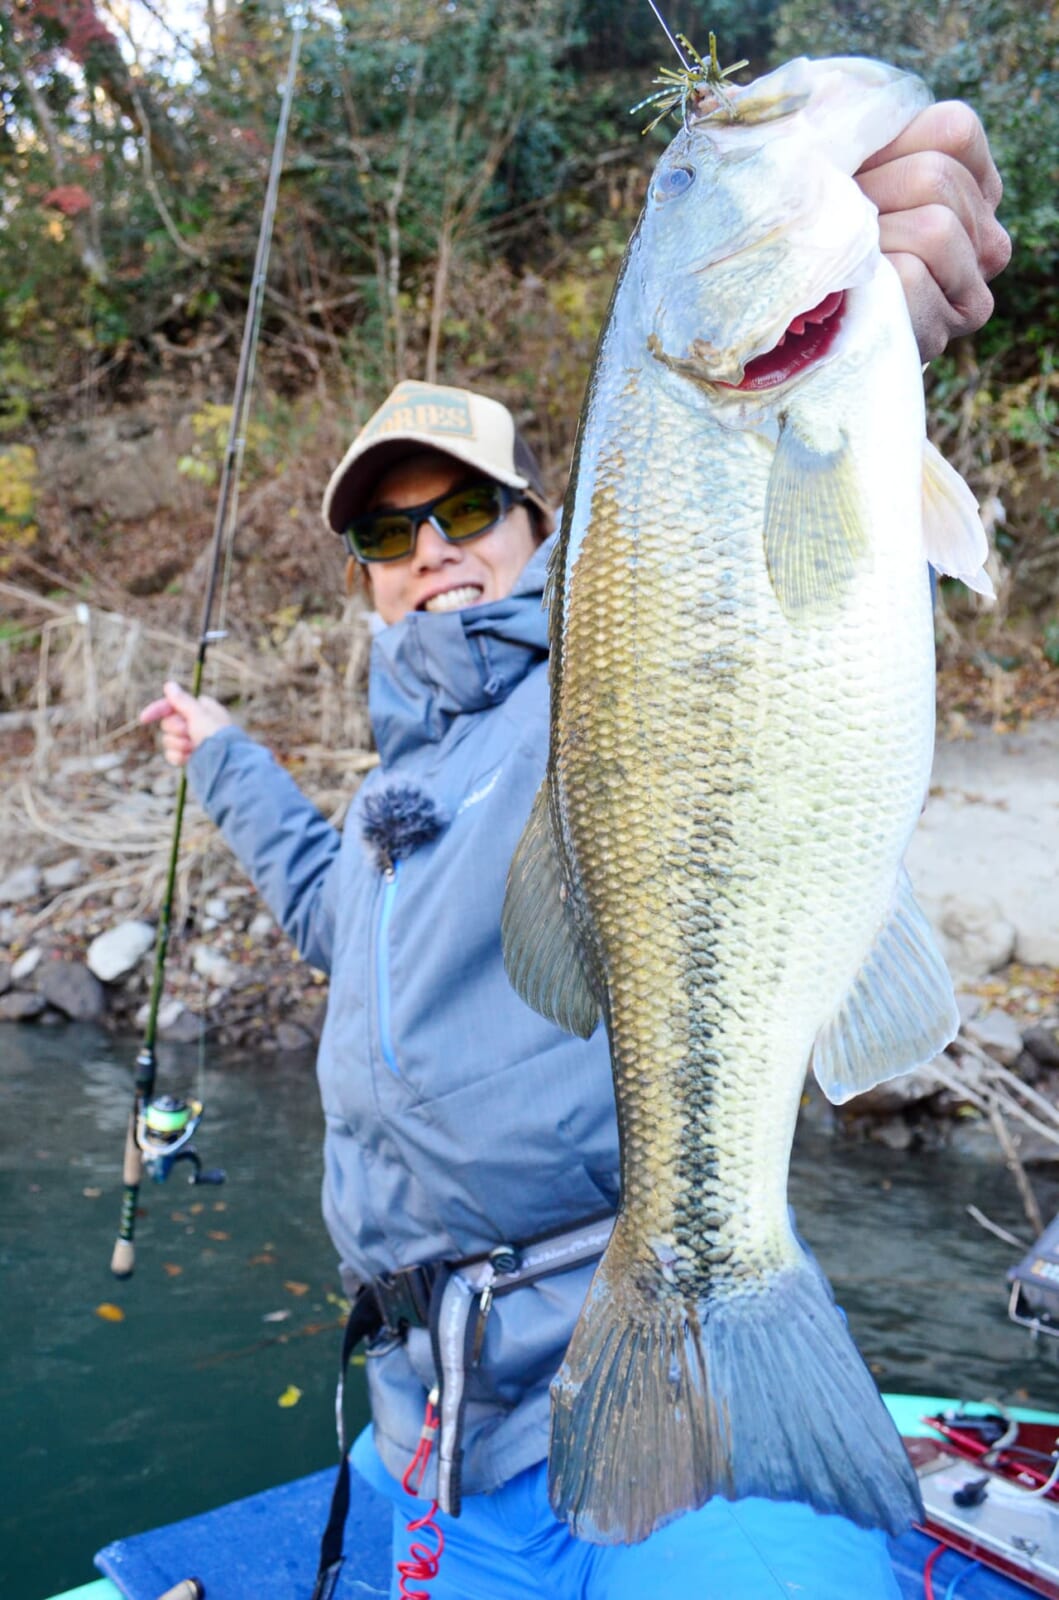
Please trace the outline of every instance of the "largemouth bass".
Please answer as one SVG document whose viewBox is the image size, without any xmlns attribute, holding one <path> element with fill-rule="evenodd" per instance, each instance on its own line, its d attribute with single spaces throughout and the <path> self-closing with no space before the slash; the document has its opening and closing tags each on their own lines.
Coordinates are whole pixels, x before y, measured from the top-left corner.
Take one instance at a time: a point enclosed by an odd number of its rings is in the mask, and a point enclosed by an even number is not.
<svg viewBox="0 0 1059 1600">
<path fill-rule="evenodd" d="M 565 1027 L 587 1037 L 602 1016 L 610 1039 L 621 1142 L 621 1210 L 553 1390 L 550 1478 L 553 1505 L 582 1538 L 631 1543 L 713 1495 L 787 1498 L 897 1532 L 920 1512 L 915 1475 L 824 1279 L 793 1233 L 786 1196 L 789 1155 L 808 1063 L 835 1103 L 932 1059 L 957 1032 L 953 985 L 901 865 L 928 786 L 933 740 L 933 633 L 928 561 L 987 592 L 985 538 L 970 491 L 926 442 L 920 362 L 898 276 L 880 254 L 876 213 L 850 177 L 930 100 L 921 81 L 877 62 L 798 60 L 732 95 L 732 106 L 689 118 L 660 160 L 616 286 L 581 419 L 573 482 L 551 580 L 552 738 L 548 772 L 511 869 L 503 926 L 508 973 L 522 997 Z"/>
</svg>

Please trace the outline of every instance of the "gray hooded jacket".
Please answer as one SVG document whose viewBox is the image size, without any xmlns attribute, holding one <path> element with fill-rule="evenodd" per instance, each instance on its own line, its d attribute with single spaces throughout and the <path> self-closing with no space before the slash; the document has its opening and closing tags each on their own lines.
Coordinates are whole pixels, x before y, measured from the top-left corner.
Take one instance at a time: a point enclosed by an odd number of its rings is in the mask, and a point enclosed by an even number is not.
<svg viewBox="0 0 1059 1600">
<path fill-rule="evenodd" d="M 195 792 L 304 958 L 330 974 L 329 1001 L 317 1066 L 326 1126 L 323 1208 L 348 1290 L 369 1277 L 417 1262 L 466 1257 L 576 1224 L 617 1204 L 617 1133 L 607 1045 L 603 1030 L 582 1042 L 541 1018 L 514 994 L 504 972 L 499 927 L 507 870 L 544 771 L 548 741 L 547 634 L 542 592 L 549 545 L 544 545 L 506 599 L 450 614 L 412 613 L 375 637 L 371 662 L 370 709 L 381 761 L 354 797 L 341 834 L 328 824 L 266 750 L 234 727 L 221 730 L 199 746 L 188 767 Z M 587 1265 L 542 1280 L 493 1301 L 479 1364 L 470 1376 L 464 1435 L 463 1492 L 489 1491 L 547 1455 L 550 1382 L 562 1358 L 593 1269 Z M 413 1329 L 404 1343 L 371 1348 L 367 1365 L 377 1447 L 389 1471 L 400 1479 L 415 1449 L 423 1419 L 424 1393 L 436 1381 L 428 1333 Z"/>
</svg>

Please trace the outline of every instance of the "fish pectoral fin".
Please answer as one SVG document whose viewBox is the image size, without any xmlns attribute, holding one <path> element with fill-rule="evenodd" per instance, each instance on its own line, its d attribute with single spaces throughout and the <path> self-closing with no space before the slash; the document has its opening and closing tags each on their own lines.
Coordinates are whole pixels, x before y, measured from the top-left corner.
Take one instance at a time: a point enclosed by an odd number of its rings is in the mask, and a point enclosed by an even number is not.
<svg viewBox="0 0 1059 1600">
<path fill-rule="evenodd" d="M 793 621 L 811 623 L 834 614 L 870 556 L 870 542 L 864 523 L 853 455 L 845 436 L 836 450 L 822 453 L 803 441 L 787 420 L 782 424 L 768 482 L 764 519 L 764 550 L 771 585 L 784 614 Z"/>
<path fill-rule="evenodd" d="M 594 1031 L 600 1016 L 600 1005 L 589 978 L 573 919 L 567 905 L 559 855 L 551 822 L 549 781 L 546 777 L 539 788 L 534 806 L 510 866 L 501 923 L 501 931 L 505 964 L 511 985 L 526 1003 L 564 1029 L 586 1039 Z"/>
<path fill-rule="evenodd" d="M 927 1064 L 955 1037 L 960 1023 L 951 979 L 930 926 L 916 901 L 907 875 L 902 867 L 893 906 L 841 1008 L 817 1036 L 812 1053 L 812 1068 L 825 1095 L 839 1105 L 878 1084 Z"/>
<path fill-rule="evenodd" d="M 988 539 L 979 514 L 978 503 L 968 485 L 928 439 L 924 449 L 923 474 L 923 528 L 927 559 L 942 574 L 958 578 L 969 588 L 990 599 L 996 598 L 994 588 L 985 566 L 989 553 Z"/>
</svg>

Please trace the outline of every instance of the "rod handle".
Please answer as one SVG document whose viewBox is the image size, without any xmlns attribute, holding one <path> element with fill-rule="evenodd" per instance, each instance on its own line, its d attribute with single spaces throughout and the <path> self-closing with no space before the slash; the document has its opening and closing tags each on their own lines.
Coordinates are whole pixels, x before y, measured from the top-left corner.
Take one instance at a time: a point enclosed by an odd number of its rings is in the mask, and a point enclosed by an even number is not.
<svg viewBox="0 0 1059 1600">
<path fill-rule="evenodd" d="M 134 1271 L 135 1261 L 134 1230 L 139 1187 L 142 1177 L 142 1155 L 136 1139 L 136 1112 L 134 1107 L 128 1125 L 123 1164 L 123 1181 L 124 1187 L 119 1233 L 113 1249 L 110 1266 L 112 1274 L 119 1279 L 129 1278 Z"/>
<path fill-rule="evenodd" d="M 205 1600 L 206 1589 L 198 1578 L 190 1577 L 183 1580 L 158 1597 L 158 1600 Z"/>
</svg>

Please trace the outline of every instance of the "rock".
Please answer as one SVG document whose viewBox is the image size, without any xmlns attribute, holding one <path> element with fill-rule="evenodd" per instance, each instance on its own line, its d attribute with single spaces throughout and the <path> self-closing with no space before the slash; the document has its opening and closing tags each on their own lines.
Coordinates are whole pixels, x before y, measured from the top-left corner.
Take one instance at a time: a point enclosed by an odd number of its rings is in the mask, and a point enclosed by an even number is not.
<svg viewBox="0 0 1059 1600">
<path fill-rule="evenodd" d="M 81 858 L 72 856 L 44 869 L 43 878 L 46 888 L 56 893 L 77 886 L 87 875 L 87 867 Z"/>
<path fill-rule="evenodd" d="M 1009 1123 L 1009 1131 L 1020 1159 L 1026 1166 L 1039 1166 L 1059 1163 L 1059 1143 L 1039 1134 L 1030 1128 L 1015 1126 Z"/>
<path fill-rule="evenodd" d="M 14 990 L 0 997 L 0 1021 L 14 1022 L 31 1020 L 39 1016 L 46 1008 L 46 1002 L 40 994 Z"/>
<path fill-rule="evenodd" d="M 63 1025 L 69 1020 L 66 1014 L 49 1005 L 46 1005 L 36 1018 L 37 1026 L 52 1027 Z"/>
<path fill-rule="evenodd" d="M 114 891 L 111 897 L 111 904 L 115 910 L 126 910 L 130 908 L 136 903 L 137 897 L 136 891 L 129 887 L 120 887 Z"/>
<path fill-rule="evenodd" d="M 175 1043 L 195 1043 L 200 1040 L 202 1033 L 202 1017 L 182 1005 L 180 1013 L 163 1028 L 159 1026 L 159 1035 Z"/>
<path fill-rule="evenodd" d="M 10 963 L 4 961 L 0 961 L 0 996 L 7 993 L 12 985 L 12 968 Z"/>
<path fill-rule="evenodd" d="M 1014 1019 L 1000 1009 L 994 1009 L 969 1020 L 964 1030 L 966 1036 L 1003 1065 L 1009 1067 L 1013 1065 L 1023 1048 L 1022 1034 Z"/>
<path fill-rule="evenodd" d="M 29 863 L 10 872 L 0 883 L 0 904 L 9 905 L 35 900 L 40 894 L 42 886 L 42 876 L 39 868 L 34 863 Z"/>
<path fill-rule="evenodd" d="M 872 1129 L 869 1136 L 872 1142 L 882 1143 L 892 1150 L 900 1151 L 910 1149 L 915 1137 L 914 1131 L 902 1117 L 896 1117 Z"/>
<path fill-rule="evenodd" d="M 1044 1068 L 1034 1055 L 1027 1049 L 1023 1049 L 1015 1061 L 1011 1070 L 1026 1083 L 1032 1086 L 1040 1082 L 1045 1075 Z"/>
<path fill-rule="evenodd" d="M 312 1048 L 314 1043 L 312 1035 L 305 1029 L 293 1023 L 281 1022 L 276 1027 L 273 1035 L 277 1049 L 283 1053 L 295 1053 Z"/>
<path fill-rule="evenodd" d="M 41 947 L 35 946 L 26 950 L 13 964 L 11 968 L 11 977 L 15 985 L 24 985 L 34 974 L 43 957 L 43 951 Z"/>
<path fill-rule="evenodd" d="M 150 924 L 140 921 L 127 921 L 119 924 L 96 937 L 89 946 L 86 957 L 87 966 L 92 973 L 104 983 L 115 982 L 133 970 L 155 943 L 155 930 Z"/>
<path fill-rule="evenodd" d="M 1042 883 L 1036 895 L 1026 896 L 1017 908 L 1017 934 L 1015 944 L 1015 959 L 1024 964 L 1059 968 L 1059 923 L 1056 916 L 1056 884 L 1054 871 L 1050 882 Z"/>
<path fill-rule="evenodd" d="M 215 923 L 223 923 L 229 919 L 230 912 L 227 900 L 221 896 L 210 896 L 204 903 L 203 909 L 206 916 L 213 918 Z"/>
<path fill-rule="evenodd" d="M 956 982 L 974 981 L 1008 964 L 1015 950 L 1016 928 L 1005 917 L 995 901 L 950 895 L 943 899 L 937 909 L 936 922 L 946 960 Z"/>
<path fill-rule="evenodd" d="M 62 777 L 104 773 L 120 767 L 124 764 L 125 758 L 120 752 L 109 752 L 86 757 L 74 757 L 63 760 L 58 769 L 58 775 Z"/>
<path fill-rule="evenodd" d="M 51 961 L 44 964 L 38 976 L 39 991 L 50 1005 L 71 1019 L 81 1021 L 94 1021 L 102 1017 L 106 1008 L 105 992 L 98 978 L 79 962 Z"/>
<path fill-rule="evenodd" d="M 1059 1029 L 1045 1026 L 1035 1026 L 1027 1030 L 1023 1037 L 1024 1049 L 1031 1054 L 1041 1066 L 1052 1069 L 1059 1069 Z"/>
<path fill-rule="evenodd" d="M 882 1083 L 849 1101 L 840 1109 L 842 1113 L 848 1112 L 855 1117 L 890 1117 L 909 1105 L 930 1097 L 938 1092 L 939 1084 L 928 1065 Z"/>
<path fill-rule="evenodd" d="M 965 1025 L 969 1020 L 980 1013 L 982 1006 L 981 997 L 975 994 L 960 992 L 956 996 L 956 1000 L 961 1026 Z"/>
<path fill-rule="evenodd" d="M 949 1148 L 954 1152 L 976 1158 L 996 1160 L 1002 1159 L 1000 1150 L 990 1124 L 986 1118 L 975 1115 L 959 1117 L 952 1125 L 948 1142 Z"/>
<path fill-rule="evenodd" d="M 201 1033 L 201 1018 L 191 1011 L 176 996 L 161 1000 L 156 1021 L 157 1035 L 178 1043 L 195 1042 Z M 138 1008 L 134 1021 L 135 1027 L 141 1031 L 146 1028 L 149 1014 L 149 1001 Z"/>
<path fill-rule="evenodd" d="M 229 988 L 235 983 L 240 975 L 240 969 L 224 955 L 203 944 L 198 944 L 193 948 L 192 963 L 195 971 L 208 982 L 218 987 Z"/>
<path fill-rule="evenodd" d="M 272 916 L 267 912 L 258 912 L 250 921 L 247 931 L 250 938 L 256 942 L 261 942 L 275 931 L 276 925 Z"/>
<path fill-rule="evenodd" d="M 322 1033 L 326 1016 L 327 1002 L 326 997 L 321 999 L 315 1004 L 307 1003 L 302 1005 L 293 1019 L 297 1025 L 307 1030 L 311 1035 L 315 1043 L 319 1043 Z"/>
</svg>

